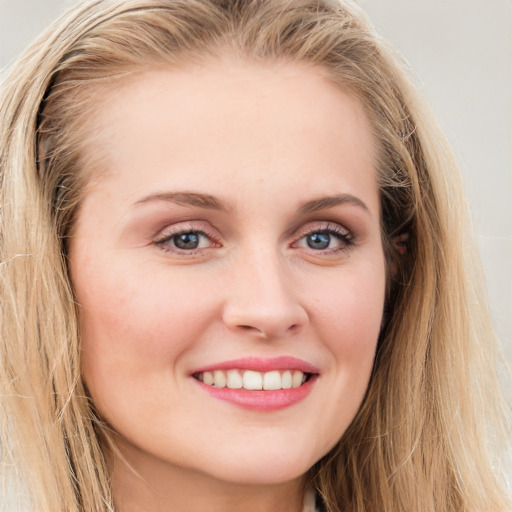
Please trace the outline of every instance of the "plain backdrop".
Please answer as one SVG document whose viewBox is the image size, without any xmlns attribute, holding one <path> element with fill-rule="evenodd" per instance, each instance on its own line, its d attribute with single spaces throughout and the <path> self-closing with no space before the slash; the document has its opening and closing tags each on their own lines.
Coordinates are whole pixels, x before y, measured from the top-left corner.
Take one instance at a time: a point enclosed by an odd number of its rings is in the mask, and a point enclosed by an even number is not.
<svg viewBox="0 0 512 512">
<path fill-rule="evenodd" d="M 508 360 L 512 362 L 512 0 L 359 0 L 379 31 L 391 41 L 407 59 L 418 82 L 426 95 L 453 145 L 463 172 L 488 285 L 491 308 L 496 329 L 503 343 Z M 6 67 L 32 39 L 67 7 L 75 3 L 71 0 L 0 0 L 0 69 Z M 512 399 L 512 390 L 507 390 L 508 397 Z"/>
</svg>

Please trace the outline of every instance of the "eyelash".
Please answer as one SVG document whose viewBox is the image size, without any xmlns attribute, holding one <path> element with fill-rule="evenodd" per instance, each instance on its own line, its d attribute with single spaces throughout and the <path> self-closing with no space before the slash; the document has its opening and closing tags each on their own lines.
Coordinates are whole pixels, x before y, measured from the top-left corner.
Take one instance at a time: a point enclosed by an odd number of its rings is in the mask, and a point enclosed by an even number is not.
<svg viewBox="0 0 512 512">
<path fill-rule="evenodd" d="M 203 237 L 211 241 L 217 246 L 221 245 L 217 237 L 210 233 L 207 233 L 205 229 L 197 226 L 187 225 L 189 226 L 180 226 L 165 232 L 165 234 L 153 242 L 163 251 L 167 253 L 174 253 L 180 255 L 194 255 L 212 247 L 188 250 L 177 247 L 173 242 L 179 235 L 194 234 L 199 235 L 199 237 Z"/>
<path fill-rule="evenodd" d="M 314 234 L 325 234 L 337 238 L 340 244 L 339 246 L 334 248 L 321 250 L 317 250 L 310 248 L 314 253 L 320 253 L 323 255 L 330 255 L 347 251 L 353 246 L 354 242 L 353 234 L 347 229 L 335 223 L 328 222 L 320 226 L 315 226 L 305 230 L 301 234 L 293 245 Z"/>
<path fill-rule="evenodd" d="M 185 226 L 180 226 L 167 232 L 162 236 L 155 240 L 154 243 L 159 249 L 167 253 L 174 253 L 179 255 L 192 256 L 211 248 L 220 247 L 221 243 L 218 238 L 201 227 L 190 225 Z M 334 248 L 317 250 L 309 247 L 309 250 L 316 254 L 329 255 L 343 252 L 349 250 L 354 243 L 354 238 L 352 233 L 348 230 L 335 223 L 328 222 L 320 226 L 317 225 L 303 231 L 290 246 L 296 247 L 299 242 L 314 234 L 322 234 L 332 236 L 338 239 L 340 245 Z M 192 234 L 208 239 L 213 245 L 213 247 L 201 247 L 189 250 L 180 248 L 175 245 L 175 241 L 178 236 Z"/>
</svg>

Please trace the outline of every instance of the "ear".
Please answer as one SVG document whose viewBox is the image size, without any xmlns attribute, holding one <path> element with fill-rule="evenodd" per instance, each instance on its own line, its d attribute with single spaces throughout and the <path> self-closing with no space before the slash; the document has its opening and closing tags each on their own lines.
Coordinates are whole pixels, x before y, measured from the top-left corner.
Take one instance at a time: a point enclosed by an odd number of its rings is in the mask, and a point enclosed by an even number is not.
<svg viewBox="0 0 512 512">
<path fill-rule="evenodd" d="M 407 250 L 408 242 L 410 238 L 410 233 L 406 232 L 392 238 L 392 243 L 393 247 L 399 254 L 403 256 L 407 253 Z"/>
</svg>

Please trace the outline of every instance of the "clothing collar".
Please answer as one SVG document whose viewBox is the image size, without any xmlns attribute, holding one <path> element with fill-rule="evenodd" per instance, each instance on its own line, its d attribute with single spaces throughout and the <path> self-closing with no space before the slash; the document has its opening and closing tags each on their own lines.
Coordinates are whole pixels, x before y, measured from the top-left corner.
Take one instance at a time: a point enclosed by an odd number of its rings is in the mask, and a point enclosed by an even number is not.
<svg viewBox="0 0 512 512">
<path fill-rule="evenodd" d="M 317 498 L 316 494 L 313 490 L 309 489 L 306 493 L 304 497 L 303 507 L 302 512 L 321 512 L 321 511 L 317 506 Z"/>
</svg>

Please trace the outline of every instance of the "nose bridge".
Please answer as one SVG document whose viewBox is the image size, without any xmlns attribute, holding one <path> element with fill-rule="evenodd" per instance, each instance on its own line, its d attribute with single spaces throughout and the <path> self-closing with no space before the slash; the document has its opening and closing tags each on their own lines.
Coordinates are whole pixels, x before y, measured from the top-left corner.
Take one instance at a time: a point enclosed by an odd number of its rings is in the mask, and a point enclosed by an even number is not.
<svg viewBox="0 0 512 512">
<path fill-rule="evenodd" d="M 298 299 L 293 281 L 293 276 L 278 250 L 272 247 L 261 247 L 245 252 L 237 258 L 229 287 L 228 296 L 224 311 L 224 323 L 231 329 L 248 331 L 265 338 L 285 336 L 300 329 L 307 321 L 307 314 Z"/>
</svg>

